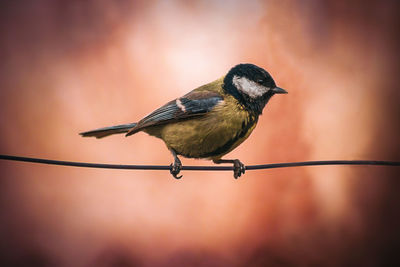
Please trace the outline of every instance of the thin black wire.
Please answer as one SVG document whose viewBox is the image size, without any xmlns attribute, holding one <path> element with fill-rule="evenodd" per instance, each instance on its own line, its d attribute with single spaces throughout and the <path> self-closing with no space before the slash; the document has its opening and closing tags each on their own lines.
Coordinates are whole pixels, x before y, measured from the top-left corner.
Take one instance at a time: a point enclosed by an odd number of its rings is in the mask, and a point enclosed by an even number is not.
<svg viewBox="0 0 400 267">
<path fill-rule="evenodd" d="M 44 164 L 79 167 L 113 169 L 146 170 L 170 170 L 172 166 L 158 165 L 133 165 L 111 164 L 76 162 L 55 160 L 36 158 L 5 155 L 0 155 L 0 160 L 5 160 L 36 163 Z M 244 168 L 247 170 L 253 170 L 266 169 L 290 167 L 310 166 L 331 165 L 365 165 L 388 166 L 400 166 L 400 161 L 386 161 L 364 160 L 328 160 L 326 161 L 309 161 L 299 162 L 279 163 L 256 165 L 249 165 Z M 209 171 L 223 171 L 234 170 L 233 166 L 182 166 L 182 170 Z"/>
</svg>

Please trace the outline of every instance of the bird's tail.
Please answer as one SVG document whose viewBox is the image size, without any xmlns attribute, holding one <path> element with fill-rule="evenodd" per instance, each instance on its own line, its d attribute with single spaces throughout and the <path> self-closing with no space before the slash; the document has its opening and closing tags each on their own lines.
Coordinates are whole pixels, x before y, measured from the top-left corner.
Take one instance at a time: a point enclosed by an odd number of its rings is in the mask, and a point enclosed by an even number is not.
<svg viewBox="0 0 400 267">
<path fill-rule="evenodd" d="M 91 137 L 102 138 L 110 135 L 123 133 L 127 133 L 129 130 L 137 125 L 137 123 L 132 123 L 128 124 L 118 125 L 114 126 L 101 128 L 85 132 L 80 133 L 81 136 L 86 137 Z"/>
</svg>

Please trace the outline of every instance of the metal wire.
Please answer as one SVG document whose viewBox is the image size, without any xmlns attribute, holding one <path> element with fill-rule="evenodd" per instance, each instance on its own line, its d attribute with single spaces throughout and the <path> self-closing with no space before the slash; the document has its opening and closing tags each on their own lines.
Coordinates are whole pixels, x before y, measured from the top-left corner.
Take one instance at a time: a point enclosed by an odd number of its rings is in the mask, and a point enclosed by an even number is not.
<svg viewBox="0 0 400 267">
<path fill-rule="evenodd" d="M 158 165 L 133 165 L 113 164 L 93 163 L 79 162 L 65 161 L 46 159 L 28 157 L 24 157 L 8 155 L 0 155 L 0 160 L 5 160 L 25 162 L 54 165 L 80 167 L 92 168 L 115 169 L 138 170 L 170 170 L 172 166 Z M 365 160 L 327 160 L 325 161 L 309 161 L 299 162 L 277 163 L 257 165 L 249 165 L 244 168 L 247 170 L 254 170 L 278 168 L 292 167 L 309 166 L 332 165 L 365 165 L 388 166 L 400 166 L 400 161 L 387 161 Z M 182 170 L 203 171 L 232 171 L 234 166 L 182 166 Z"/>
</svg>

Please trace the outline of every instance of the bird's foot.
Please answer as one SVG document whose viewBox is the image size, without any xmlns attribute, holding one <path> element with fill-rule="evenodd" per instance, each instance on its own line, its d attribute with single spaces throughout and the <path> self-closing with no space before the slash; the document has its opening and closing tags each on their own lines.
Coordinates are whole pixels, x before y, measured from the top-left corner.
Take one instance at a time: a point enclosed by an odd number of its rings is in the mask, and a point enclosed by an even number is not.
<svg viewBox="0 0 400 267">
<path fill-rule="evenodd" d="M 234 161 L 233 159 L 234 174 L 234 178 L 237 179 L 243 174 L 245 174 L 245 166 L 240 160 L 236 159 Z"/>
<path fill-rule="evenodd" d="M 173 164 L 170 165 L 170 172 L 176 180 L 177 179 L 181 179 L 183 175 L 179 176 L 176 176 L 180 173 L 182 166 L 181 161 L 177 158 L 176 158 Z"/>
<path fill-rule="evenodd" d="M 245 165 L 239 160 L 237 159 L 233 160 L 227 159 L 219 159 L 217 160 L 213 160 L 213 162 L 217 164 L 228 163 L 233 163 L 234 171 L 234 178 L 236 179 L 241 176 L 241 175 L 245 173 L 245 169 L 246 169 Z"/>
</svg>

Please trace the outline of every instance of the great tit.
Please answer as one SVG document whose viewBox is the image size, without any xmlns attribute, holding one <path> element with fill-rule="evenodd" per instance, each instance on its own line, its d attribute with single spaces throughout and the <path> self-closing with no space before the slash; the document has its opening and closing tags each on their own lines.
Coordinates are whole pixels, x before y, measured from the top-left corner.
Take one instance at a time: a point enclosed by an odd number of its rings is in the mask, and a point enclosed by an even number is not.
<svg viewBox="0 0 400 267">
<path fill-rule="evenodd" d="M 234 169 L 234 179 L 245 173 L 245 165 L 237 159 L 231 160 L 221 158 L 247 139 L 255 127 L 264 107 L 272 96 L 276 94 L 286 94 L 287 90 L 277 87 L 271 75 L 263 69 L 253 64 L 237 64 L 223 77 L 193 90 L 181 97 L 173 100 L 160 107 L 138 122 L 102 128 L 80 133 L 84 137 L 91 137 L 102 138 L 114 134 L 125 133 L 129 136 L 141 131 L 163 140 L 174 157 L 174 162 L 171 166 L 171 174 L 178 179 L 183 176 L 178 176 L 182 166 L 178 154 L 188 158 L 203 158 L 212 160 L 215 164 L 226 163 L 233 163 Z"/>
</svg>

